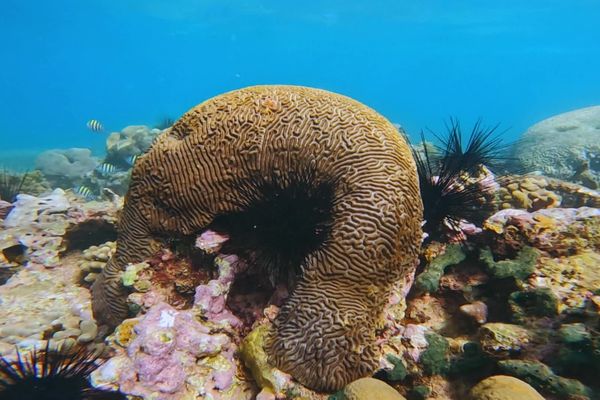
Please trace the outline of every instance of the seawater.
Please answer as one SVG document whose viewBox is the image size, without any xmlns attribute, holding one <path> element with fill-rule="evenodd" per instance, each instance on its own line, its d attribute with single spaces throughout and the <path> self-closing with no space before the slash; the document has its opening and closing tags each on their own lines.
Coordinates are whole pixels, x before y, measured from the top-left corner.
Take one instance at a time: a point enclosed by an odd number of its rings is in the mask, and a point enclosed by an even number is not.
<svg viewBox="0 0 600 400">
<path fill-rule="evenodd" d="M 28 169 L 39 151 L 51 148 L 88 147 L 101 157 L 107 134 L 133 124 L 154 125 L 167 116 L 175 119 L 197 103 L 223 92 L 250 85 L 276 83 L 317 87 L 345 94 L 367 104 L 404 127 L 414 140 L 425 127 L 439 132 L 450 115 L 460 119 L 467 127 L 478 118 L 508 128 L 505 139 L 514 140 L 530 125 L 548 116 L 600 103 L 600 45 L 600 2 L 593 0 L 559 1 L 555 0 L 505 1 L 460 0 L 456 1 L 428 0 L 416 2 L 387 0 L 263 1 L 192 0 L 44 1 L 3 0 L 0 13 L 0 40 L 3 58 L 0 64 L 0 164 Z M 107 131 L 103 135 L 86 130 L 86 121 L 93 118 L 102 121 Z"/>
</svg>

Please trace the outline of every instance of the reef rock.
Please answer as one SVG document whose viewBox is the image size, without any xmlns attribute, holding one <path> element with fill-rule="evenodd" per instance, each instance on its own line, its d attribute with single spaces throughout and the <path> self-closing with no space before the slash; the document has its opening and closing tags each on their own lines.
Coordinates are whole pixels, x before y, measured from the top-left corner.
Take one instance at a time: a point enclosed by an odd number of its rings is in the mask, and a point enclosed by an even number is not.
<svg viewBox="0 0 600 400">
<path fill-rule="evenodd" d="M 526 211 L 510 209 L 500 211 L 485 221 L 483 229 L 493 236 L 495 243 L 495 253 L 504 254 L 519 250 L 525 246 L 530 246 L 554 256 L 562 256 L 574 254 L 584 249 L 600 250 L 600 236 L 598 232 L 600 228 L 600 208 L 581 207 L 579 208 L 564 208 L 544 209 L 530 213 Z"/>
<path fill-rule="evenodd" d="M 530 127 L 513 147 L 513 155 L 518 161 L 517 167 L 521 170 L 540 171 L 547 176 L 578 182 L 595 190 L 600 182 L 600 121 L 600 106 L 595 106 L 564 113 L 544 120 Z"/>
<path fill-rule="evenodd" d="M 22 263 L 36 264 L 48 267 L 54 267 L 60 265 L 60 259 L 59 254 L 69 248 L 86 248 L 96 240 L 99 244 L 117 235 L 113 226 L 120 204 L 109 202 L 97 202 L 85 203 L 71 194 L 66 193 L 61 189 L 56 189 L 50 194 L 43 197 L 37 197 L 23 194 L 18 195 L 14 207 L 2 223 L 4 228 L 0 233 L 0 251 L 6 257 L 7 251 L 17 251 Z M 8 257 L 7 262 L 13 261 Z"/>
<path fill-rule="evenodd" d="M 240 369 L 240 362 L 236 356 L 238 348 L 234 340 L 236 327 L 241 322 L 225 308 L 225 301 L 235 273 L 235 259 L 219 259 L 219 277 L 197 287 L 194 307 L 182 311 L 164 302 L 159 294 L 152 290 L 140 296 L 140 305 L 148 311 L 138 318 L 125 320 L 107 340 L 115 344 L 117 354 L 93 375 L 94 385 L 109 386 L 128 394 L 147 398 L 169 400 L 192 398 L 197 395 L 213 399 L 251 399 L 255 391 L 254 386 L 236 372 Z M 136 277 L 127 278 L 125 271 L 123 279 L 130 279 L 131 286 L 135 286 Z"/>
<path fill-rule="evenodd" d="M 590 207 L 600 207 L 600 192 L 578 184 L 544 176 L 528 175 L 511 175 L 500 181 L 502 184 L 498 192 L 498 198 L 501 200 L 501 209 L 525 209 L 530 212 L 545 208 L 552 208 L 561 207 L 565 208 Z"/>
<path fill-rule="evenodd" d="M 90 303 L 90 295 L 88 290 L 76 284 L 79 274 L 79 269 L 75 261 L 68 257 L 62 260 L 61 268 L 49 269 L 33 264 L 15 273 L 4 285 L 0 286 L 0 354 L 11 355 L 15 350 L 15 345 L 21 348 L 44 347 L 44 339 L 51 338 L 58 341 L 70 339 L 86 343 L 95 337 L 95 324 L 92 318 Z"/>
</svg>

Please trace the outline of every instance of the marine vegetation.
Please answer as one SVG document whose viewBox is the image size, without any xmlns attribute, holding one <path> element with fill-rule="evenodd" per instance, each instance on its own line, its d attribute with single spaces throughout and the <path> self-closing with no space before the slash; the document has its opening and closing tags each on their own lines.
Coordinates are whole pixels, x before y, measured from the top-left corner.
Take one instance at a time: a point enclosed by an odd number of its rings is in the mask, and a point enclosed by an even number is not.
<svg viewBox="0 0 600 400">
<path fill-rule="evenodd" d="M 4 167 L 0 173 L 0 199 L 11 203 L 15 201 L 17 195 L 20 194 L 24 184 L 28 176 L 27 172 L 21 175 L 12 174 Z"/>
<path fill-rule="evenodd" d="M 458 231 L 462 221 L 475 222 L 481 221 L 491 210 L 493 203 L 486 199 L 490 191 L 489 183 L 493 183 L 494 177 L 489 168 L 498 168 L 504 159 L 503 152 L 506 148 L 498 134 L 496 134 L 497 126 L 484 129 L 479 121 L 474 125 L 465 148 L 463 144 L 463 136 L 459 121 L 452 119 L 447 127 L 447 137 L 436 136 L 443 146 L 438 147 L 439 155 L 431 154 L 431 150 L 424 146 L 422 152 L 412 148 L 419 178 L 421 198 L 423 202 L 425 223 L 423 229 L 428 234 L 430 239 L 438 239 L 448 228 Z M 420 135 L 424 143 L 424 133 Z"/>
<path fill-rule="evenodd" d="M 377 366 L 378 349 L 375 334 L 393 285 L 415 269 L 421 240 L 421 204 L 416 173 L 409 148 L 392 124 L 376 112 L 349 98 L 321 90 L 292 86 L 257 86 L 230 92 L 207 101 L 189 111 L 165 133 L 133 167 L 131 183 L 120 221 L 116 252 L 92 286 L 94 314 L 97 320 L 111 327 L 118 325 L 127 315 L 126 291 L 120 277 L 127 264 L 142 262 L 161 247 L 161 238 L 170 235 L 199 235 L 213 224 L 232 235 L 234 247 L 242 239 L 249 239 L 255 248 L 246 250 L 248 261 L 266 263 L 267 273 L 276 278 L 284 271 L 302 271 L 294 290 L 280 309 L 265 345 L 270 362 L 309 388 L 325 391 L 334 391 L 359 378 L 372 374 Z M 241 234 L 230 225 L 235 221 L 242 221 Z M 267 209 L 275 213 L 275 218 L 267 216 Z M 274 248 L 289 240 L 279 251 Z M 297 242 L 307 237 L 309 244 Z"/>
<path fill-rule="evenodd" d="M 102 364 L 98 352 L 82 347 L 75 350 L 64 345 L 57 349 L 50 347 L 50 340 L 44 349 L 36 349 L 23 356 L 17 349 L 17 361 L 12 361 L 0 356 L 0 398 L 7 400 L 118 400 L 126 398 L 122 393 L 106 391 L 92 387 L 88 380 L 91 373 Z"/>
</svg>

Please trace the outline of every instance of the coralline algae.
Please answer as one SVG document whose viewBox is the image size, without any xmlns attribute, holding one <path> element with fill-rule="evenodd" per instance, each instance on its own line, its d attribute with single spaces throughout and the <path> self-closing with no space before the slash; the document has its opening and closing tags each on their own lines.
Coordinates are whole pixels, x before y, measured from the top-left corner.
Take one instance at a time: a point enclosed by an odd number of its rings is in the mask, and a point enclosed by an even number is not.
<svg viewBox="0 0 600 400">
<path fill-rule="evenodd" d="M 240 363 L 234 357 L 237 347 L 232 336 L 241 322 L 225 308 L 225 300 L 234 277 L 236 257 L 218 258 L 219 277 L 197 287 L 194 305 L 191 309 L 178 310 L 163 301 L 150 291 L 141 297 L 148 308 L 145 314 L 133 320 L 126 320 L 114 333 L 108 340 L 117 344 L 117 356 L 93 375 L 94 385 L 109 385 L 128 394 L 159 400 L 171 400 L 193 398 L 197 396 L 212 399 L 248 399 L 252 397 L 253 386 L 235 375 Z M 133 326 L 133 337 L 126 340 L 120 338 L 125 328 Z M 131 277 L 132 285 L 136 277 Z"/>
</svg>

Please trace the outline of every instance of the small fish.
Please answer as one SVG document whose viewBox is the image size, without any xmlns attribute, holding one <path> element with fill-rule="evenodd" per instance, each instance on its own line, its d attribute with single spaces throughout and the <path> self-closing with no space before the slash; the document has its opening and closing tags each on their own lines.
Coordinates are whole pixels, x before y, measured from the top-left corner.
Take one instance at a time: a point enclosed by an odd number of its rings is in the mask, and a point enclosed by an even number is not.
<svg viewBox="0 0 600 400">
<path fill-rule="evenodd" d="M 137 155 L 132 155 L 126 158 L 125 160 L 129 165 L 133 166 L 140 156 L 139 154 L 135 154 Z"/>
<path fill-rule="evenodd" d="M 106 162 L 101 164 L 95 169 L 102 175 L 107 175 L 111 174 L 115 172 L 116 168 L 113 164 L 107 163 Z"/>
<path fill-rule="evenodd" d="M 101 122 L 95 119 L 91 119 L 86 123 L 87 128 L 94 132 L 101 132 L 105 129 L 104 128 Z"/>
<path fill-rule="evenodd" d="M 74 193 L 88 200 L 93 198 L 94 196 L 92 190 L 88 187 L 84 185 L 79 185 L 73 189 Z"/>
</svg>

